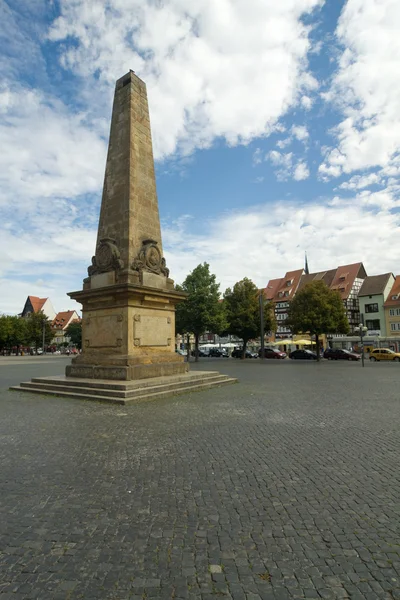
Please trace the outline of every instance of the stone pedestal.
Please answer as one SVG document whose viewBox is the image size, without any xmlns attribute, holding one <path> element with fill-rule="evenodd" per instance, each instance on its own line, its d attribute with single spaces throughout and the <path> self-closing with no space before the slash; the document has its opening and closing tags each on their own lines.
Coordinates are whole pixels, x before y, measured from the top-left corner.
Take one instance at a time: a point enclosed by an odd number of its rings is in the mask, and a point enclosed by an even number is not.
<svg viewBox="0 0 400 600">
<path fill-rule="evenodd" d="M 175 305 L 184 298 L 184 295 L 173 290 L 130 284 L 114 284 L 107 287 L 101 287 L 68 294 L 74 299 L 82 304 L 82 353 L 72 360 L 72 365 L 66 368 L 66 375 L 70 377 L 122 380 L 130 380 L 186 373 L 188 365 L 175 351 Z M 162 284 L 162 278 L 158 276 L 158 281 Z M 157 282 L 156 275 L 151 282 Z"/>
</svg>

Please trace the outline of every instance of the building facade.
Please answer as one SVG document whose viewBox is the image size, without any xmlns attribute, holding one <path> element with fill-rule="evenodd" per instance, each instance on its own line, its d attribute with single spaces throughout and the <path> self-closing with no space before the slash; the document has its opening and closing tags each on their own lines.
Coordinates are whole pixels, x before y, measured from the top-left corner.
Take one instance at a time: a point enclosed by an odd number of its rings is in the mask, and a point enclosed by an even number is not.
<svg viewBox="0 0 400 600">
<path fill-rule="evenodd" d="M 397 275 L 384 304 L 385 320 L 387 332 L 387 339 L 389 340 L 389 344 L 395 351 L 400 351 L 400 275 Z"/>
<path fill-rule="evenodd" d="M 383 337 L 387 337 L 387 330 L 384 304 L 395 281 L 395 279 L 392 273 L 388 273 L 380 275 L 366 277 L 362 286 L 359 292 L 359 301 L 361 321 L 368 329 L 367 336 Z"/>
<path fill-rule="evenodd" d="M 52 344 L 59 345 L 67 343 L 71 340 L 67 335 L 66 331 L 68 327 L 71 323 L 78 322 L 81 320 L 78 314 L 75 310 L 59 312 L 55 317 L 52 323 L 52 328 L 54 336 L 52 340 Z"/>
<path fill-rule="evenodd" d="M 287 272 L 283 278 L 270 280 L 264 291 L 265 298 L 273 302 L 275 306 L 275 316 L 277 324 L 276 339 L 290 338 L 293 334 L 285 324 L 291 300 L 295 297 L 296 293 L 309 283 L 315 281 L 322 280 L 330 289 L 338 291 L 342 299 L 345 309 L 350 328 L 350 332 L 354 332 L 354 328 L 360 323 L 360 311 L 358 294 L 367 275 L 362 262 L 349 265 L 344 265 L 333 269 L 309 274 L 303 269 Z"/>
</svg>

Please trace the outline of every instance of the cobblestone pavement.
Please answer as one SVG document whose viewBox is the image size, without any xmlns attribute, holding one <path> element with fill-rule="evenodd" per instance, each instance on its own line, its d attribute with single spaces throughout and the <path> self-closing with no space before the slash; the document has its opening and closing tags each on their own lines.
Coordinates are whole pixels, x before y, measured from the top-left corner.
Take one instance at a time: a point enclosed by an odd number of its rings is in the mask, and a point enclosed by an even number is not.
<svg viewBox="0 0 400 600">
<path fill-rule="evenodd" d="M 359 364 L 240 361 L 219 359 L 203 362 L 203 368 L 215 367 L 241 378 L 238 385 L 121 408 L 102 404 L 8 392 L 3 385 L 24 379 L 23 366 L 0 365 L 0 525 L 0 600 L 38 599 L 43 600 L 173 598 L 255 600 L 305 598 L 400 599 L 400 542 L 399 529 L 400 427 L 399 365 L 367 364 L 364 370 Z M 64 362 L 37 366 L 37 375 L 57 373 Z"/>
</svg>

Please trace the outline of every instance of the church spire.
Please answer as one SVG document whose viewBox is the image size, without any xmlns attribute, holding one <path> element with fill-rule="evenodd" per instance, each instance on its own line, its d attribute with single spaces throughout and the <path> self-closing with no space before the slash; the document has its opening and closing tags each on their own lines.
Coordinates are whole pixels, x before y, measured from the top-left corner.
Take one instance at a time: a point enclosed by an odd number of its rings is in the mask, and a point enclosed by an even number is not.
<svg viewBox="0 0 400 600">
<path fill-rule="evenodd" d="M 305 252 L 305 274 L 308 275 L 309 275 L 309 270 L 307 256 L 307 252 Z"/>
</svg>

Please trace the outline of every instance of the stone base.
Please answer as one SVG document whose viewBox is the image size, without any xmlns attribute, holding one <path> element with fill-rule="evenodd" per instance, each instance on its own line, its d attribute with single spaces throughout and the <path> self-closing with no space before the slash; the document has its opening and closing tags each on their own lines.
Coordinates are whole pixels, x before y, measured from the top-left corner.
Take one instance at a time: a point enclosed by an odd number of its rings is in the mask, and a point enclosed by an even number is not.
<svg viewBox="0 0 400 600">
<path fill-rule="evenodd" d="M 181 361 L 177 362 L 166 362 L 146 364 L 122 365 L 109 365 L 71 364 L 66 367 L 66 377 L 72 377 L 93 379 L 116 380 L 121 380 L 126 381 L 152 378 L 156 377 L 177 375 L 184 374 L 188 371 L 188 364 Z"/>
<path fill-rule="evenodd" d="M 18 386 L 14 386 L 9 389 L 18 391 L 52 395 L 120 404 L 125 404 L 156 399 L 178 394 L 190 394 L 191 392 L 204 390 L 218 386 L 237 382 L 237 379 L 219 373 L 215 371 L 197 371 L 174 376 L 154 377 L 150 379 L 142 379 L 138 381 L 131 381 L 96 379 L 57 376 L 53 377 L 34 378 L 29 382 L 23 382 Z"/>
</svg>

